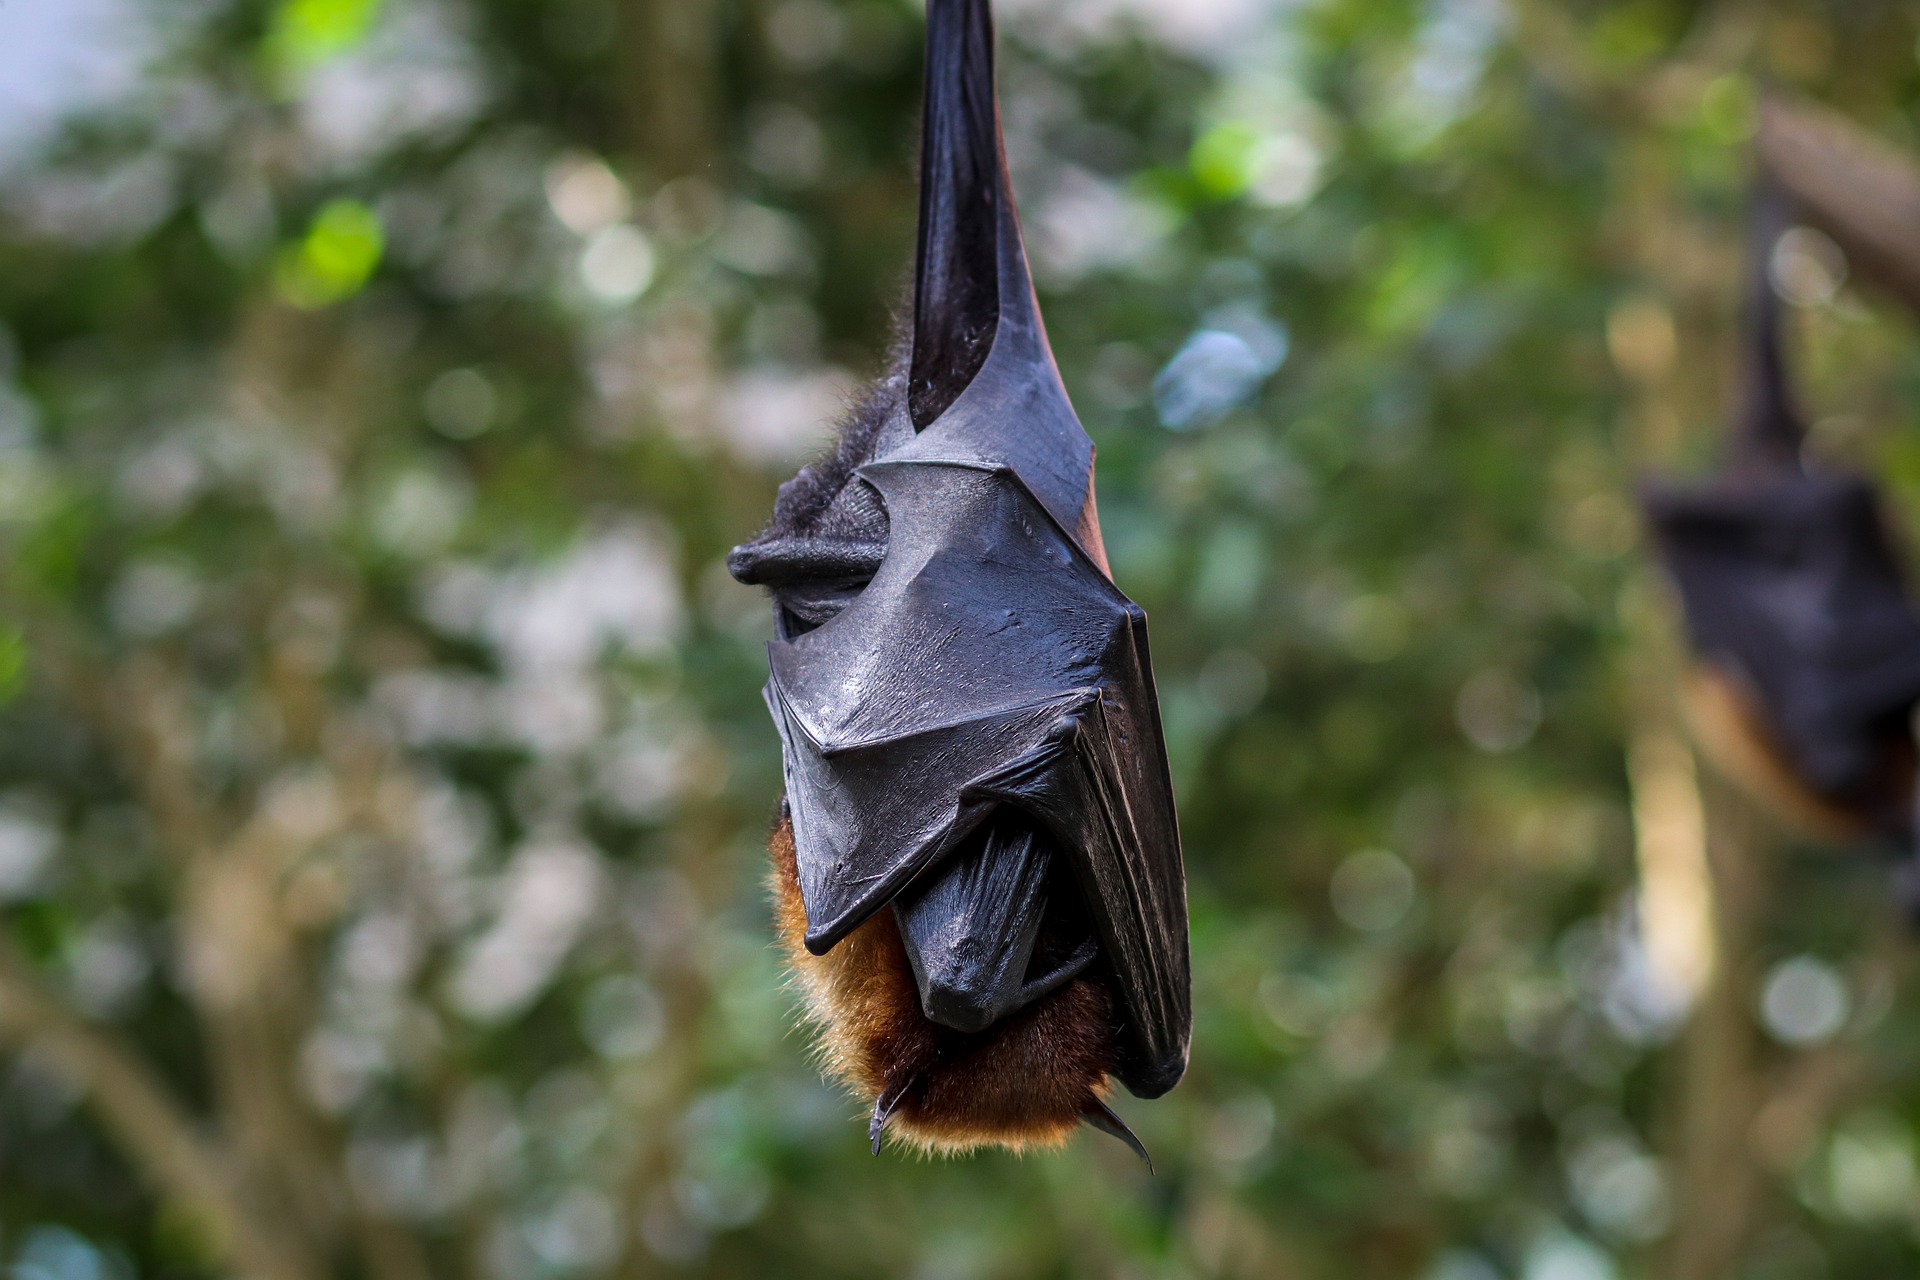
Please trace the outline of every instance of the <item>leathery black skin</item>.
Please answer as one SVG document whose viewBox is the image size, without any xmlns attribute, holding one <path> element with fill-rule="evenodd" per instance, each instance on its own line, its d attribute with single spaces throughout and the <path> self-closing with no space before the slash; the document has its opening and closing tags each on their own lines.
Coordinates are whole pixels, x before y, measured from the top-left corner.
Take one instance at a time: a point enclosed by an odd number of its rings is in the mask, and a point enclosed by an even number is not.
<svg viewBox="0 0 1920 1280">
<path fill-rule="evenodd" d="M 1770 258 L 1792 219 L 1786 200 L 1763 183 L 1755 202 L 1743 372 L 1730 458 L 1721 475 L 1703 486 L 1651 485 L 1643 497 L 1659 550 L 1680 590 L 1693 645 L 1702 662 L 1733 686 L 1767 741 L 1763 745 L 1819 804 L 1852 820 L 1859 829 L 1910 848 L 1914 838 L 1914 754 L 1912 718 L 1920 697 L 1920 624 L 1870 482 L 1855 474 L 1809 469 L 1801 457 L 1805 431 L 1789 387 L 1780 331 L 1780 305 L 1769 275 Z"/>
<path fill-rule="evenodd" d="M 1034 296 L 1000 139 L 988 0 L 933 0 L 929 7 L 919 246 L 911 326 L 895 362 L 845 424 L 837 452 L 783 486 L 770 530 L 728 559 L 737 579 L 771 588 L 777 617 L 765 697 L 781 740 L 807 952 L 823 957 L 883 909 L 893 913 L 925 1018 L 952 1031 L 984 1034 L 1082 978 L 1097 979 L 1113 997 L 1113 1076 L 1143 1099 L 1165 1094 L 1186 1070 L 1190 1017 L 1185 879 L 1143 613 L 1111 582 L 1094 500 L 1094 450 L 1062 387 Z M 876 1143 L 912 1080 L 890 1081 L 874 1102 Z M 1081 1119 L 1139 1146 L 1103 1101 L 1092 1097 Z"/>
</svg>

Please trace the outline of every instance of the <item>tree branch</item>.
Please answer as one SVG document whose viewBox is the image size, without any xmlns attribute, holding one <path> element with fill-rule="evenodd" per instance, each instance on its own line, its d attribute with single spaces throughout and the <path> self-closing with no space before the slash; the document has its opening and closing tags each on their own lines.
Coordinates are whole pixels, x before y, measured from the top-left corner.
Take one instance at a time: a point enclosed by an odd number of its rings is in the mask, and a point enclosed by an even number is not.
<svg viewBox="0 0 1920 1280">
<path fill-rule="evenodd" d="M 1915 310 L 1920 310 L 1920 163 L 1831 109 L 1803 100 L 1773 95 L 1763 105 L 1755 144 L 1764 169 L 1798 205 L 1803 215 L 1838 243 L 1861 272 Z"/>
<path fill-rule="evenodd" d="M 18 952 L 0 938 L 0 1042 L 44 1053 L 68 1081 L 81 1089 L 108 1132 L 159 1191 L 203 1215 L 212 1226 L 217 1248 L 235 1268 L 267 1280 L 323 1280 L 325 1270 L 275 1233 L 264 1230 L 226 1170 L 220 1152 L 197 1128 L 152 1072 L 135 1054 L 103 1031 L 83 1021 L 46 992 Z"/>
</svg>

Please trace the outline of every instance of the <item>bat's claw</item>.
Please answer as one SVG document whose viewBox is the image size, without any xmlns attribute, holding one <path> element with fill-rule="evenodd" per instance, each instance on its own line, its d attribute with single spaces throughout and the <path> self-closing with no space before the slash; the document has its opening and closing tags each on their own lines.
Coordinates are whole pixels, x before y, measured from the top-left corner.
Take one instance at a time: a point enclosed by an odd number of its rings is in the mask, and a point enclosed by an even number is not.
<svg viewBox="0 0 1920 1280">
<path fill-rule="evenodd" d="M 1146 1165 L 1150 1174 L 1155 1170 L 1149 1154 L 1141 1141 L 1125 1123 L 1102 1101 L 1096 1097 L 1091 1099 L 1083 1109 L 1082 1116 L 1085 1123 L 1125 1143 Z"/>
<path fill-rule="evenodd" d="M 885 1126 L 901 1105 L 914 1082 L 914 1077 L 908 1077 L 890 1086 L 877 1098 L 870 1122 L 869 1134 L 873 1154 L 877 1157 L 880 1153 Z"/>
</svg>

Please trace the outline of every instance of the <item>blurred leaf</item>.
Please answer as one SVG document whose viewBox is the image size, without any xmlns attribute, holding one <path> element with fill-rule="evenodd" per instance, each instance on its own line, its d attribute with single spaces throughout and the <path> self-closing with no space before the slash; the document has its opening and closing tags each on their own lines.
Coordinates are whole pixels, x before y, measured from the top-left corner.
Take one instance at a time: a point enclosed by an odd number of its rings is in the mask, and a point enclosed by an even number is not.
<svg viewBox="0 0 1920 1280">
<path fill-rule="evenodd" d="M 324 307 L 351 297 L 362 288 L 379 265 L 386 241 L 377 215 L 360 202 L 338 198 L 320 208 L 304 240 L 283 250 L 275 265 L 275 284 L 282 298 L 303 310 Z"/>
<path fill-rule="evenodd" d="M 346 52 L 366 38 L 383 8 L 384 0 L 282 0 L 273 15 L 265 46 L 274 64 L 284 72 L 305 72 Z"/>
</svg>

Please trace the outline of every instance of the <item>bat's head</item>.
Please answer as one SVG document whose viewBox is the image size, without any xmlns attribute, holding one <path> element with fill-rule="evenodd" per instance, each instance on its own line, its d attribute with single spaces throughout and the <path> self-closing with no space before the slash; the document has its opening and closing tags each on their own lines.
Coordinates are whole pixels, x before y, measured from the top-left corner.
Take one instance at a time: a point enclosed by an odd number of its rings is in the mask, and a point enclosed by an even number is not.
<svg viewBox="0 0 1920 1280">
<path fill-rule="evenodd" d="M 729 557 L 736 578 L 769 587 L 777 612 L 767 699 L 783 738 L 790 820 L 775 843 L 776 883 L 802 983 L 838 1073 L 874 1100 L 876 1126 L 937 1149 L 1054 1144 L 1084 1121 L 1115 1128 L 1103 1101 L 1111 1075 L 1146 1097 L 1169 1089 L 1184 1069 L 1188 1020 L 1184 883 L 1141 611 L 1110 582 L 1093 500 L 1093 449 L 1060 384 L 1034 298 L 999 140 L 986 0 L 936 0 L 931 4 L 920 242 L 912 325 L 902 352 L 845 425 L 836 453 L 783 486 L 770 531 Z"/>
</svg>

